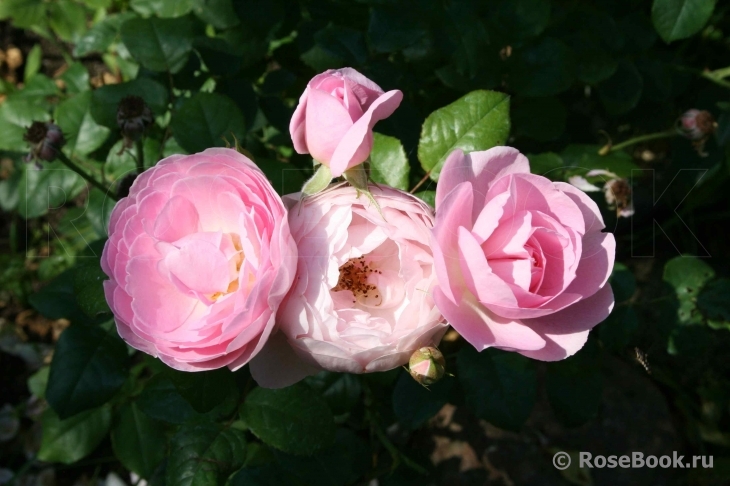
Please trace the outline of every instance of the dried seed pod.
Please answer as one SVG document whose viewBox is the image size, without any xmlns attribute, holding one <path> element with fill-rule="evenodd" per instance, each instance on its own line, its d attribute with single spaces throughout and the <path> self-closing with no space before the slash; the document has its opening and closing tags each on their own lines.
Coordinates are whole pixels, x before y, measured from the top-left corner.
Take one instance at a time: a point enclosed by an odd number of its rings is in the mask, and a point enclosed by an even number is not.
<svg viewBox="0 0 730 486">
<path fill-rule="evenodd" d="M 133 94 L 122 99 L 118 105 L 117 114 L 117 123 L 125 139 L 125 146 L 130 146 L 142 137 L 144 133 L 154 120 L 150 109 L 142 98 Z"/>
<path fill-rule="evenodd" d="M 42 160 L 51 162 L 55 160 L 59 152 L 65 143 L 65 139 L 60 128 L 51 122 L 44 122 L 34 121 L 26 131 L 23 138 L 30 145 L 30 152 L 27 158 L 29 160 Z"/>
</svg>

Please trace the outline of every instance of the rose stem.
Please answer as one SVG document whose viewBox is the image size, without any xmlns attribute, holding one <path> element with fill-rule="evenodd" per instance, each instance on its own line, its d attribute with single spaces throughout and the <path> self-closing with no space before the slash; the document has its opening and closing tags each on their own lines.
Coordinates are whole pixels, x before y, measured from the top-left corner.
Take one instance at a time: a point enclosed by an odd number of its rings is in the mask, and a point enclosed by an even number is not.
<svg viewBox="0 0 730 486">
<path fill-rule="evenodd" d="M 145 171 L 144 164 L 144 156 L 143 141 L 141 137 L 140 139 L 135 142 L 137 157 L 137 171 L 138 175 Z"/>
<path fill-rule="evenodd" d="M 410 190 L 410 194 L 414 194 L 417 189 L 427 181 L 430 175 L 431 171 L 430 169 L 429 171 L 427 171 L 423 178 Z"/>
<path fill-rule="evenodd" d="M 106 187 L 69 159 L 60 149 L 57 153 L 57 158 L 65 165 L 87 181 L 92 185 L 100 190 L 113 200 L 117 201 L 118 199 L 114 193 L 112 192 L 110 188 Z"/>
<path fill-rule="evenodd" d="M 676 129 L 672 129 L 664 131 L 645 135 L 644 135 L 633 138 L 615 145 L 606 145 L 599 151 L 599 155 L 605 155 L 611 152 L 623 149 L 632 145 L 643 142 L 656 139 L 666 138 L 678 135 Z"/>
</svg>

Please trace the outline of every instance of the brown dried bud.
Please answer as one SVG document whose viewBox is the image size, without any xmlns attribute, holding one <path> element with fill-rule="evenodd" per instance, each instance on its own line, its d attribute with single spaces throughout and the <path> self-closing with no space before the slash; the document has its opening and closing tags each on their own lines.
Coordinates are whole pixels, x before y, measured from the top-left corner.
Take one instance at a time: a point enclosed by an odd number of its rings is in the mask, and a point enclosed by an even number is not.
<svg viewBox="0 0 730 486">
<path fill-rule="evenodd" d="M 432 385 L 441 379 L 445 373 L 445 360 L 443 354 L 436 347 L 422 347 L 413 353 L 409 361 L 409 372 L 413 379 L 425 386 Z"/>
<path fill-rule="evenodd" d="M 716 131 L 717 125 L 712 114 L 707 111 L 702 111 L 695 109 L 690 109 L 681 116 L 677 123 L 678 130 L 682 135 L 691 140 L 696 141 L 706 140 L 710 136 Z"/>
<path fill-rule="evenodd" d="M 50 122 L 42 122 L 36 121 L 31 124 L 26 131 L 23 138 L 30 146 L 30 152 L 28 155 L 28 160 L 35 160 L 54 161 L 65 142 L 63 134 L 60 128 L 56 125 Z"/>
<path fill-rule="evenodd" d="M 632 189 L 628 181 L 622 178 L 612 179 L 606 182 L 603 187 L 604 196 L 609 207 L 616 210 L 618 217 L 629 217 L 634 214 L 634 210 L 632 200 Z"/>
<path fill-rule="evenodd" d="M 140 139 L 148 127 L 152 124 L 153 120 L 152 112 L 142 98 L 133 94 L 122 99 L 118 105 L 117 116 L 117 123 L 125 139 L 125 145 L 130 145 Z"/>
</svg>

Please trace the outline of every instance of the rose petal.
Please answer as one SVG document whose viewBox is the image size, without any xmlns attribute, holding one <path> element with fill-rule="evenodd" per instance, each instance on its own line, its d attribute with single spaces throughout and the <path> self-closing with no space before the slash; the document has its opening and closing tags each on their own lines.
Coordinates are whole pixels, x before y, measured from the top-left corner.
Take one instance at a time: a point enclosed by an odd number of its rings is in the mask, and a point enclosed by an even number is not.
<svg viewBox="0 0 730 486">
<path fill-rule="evenodd" d="M 329 164 L 333 177 L 337 177 L 347 170 L 365 161 L 369 155 L 372 142 L 372 130 L 375 123 L 390 116 L 401 103 L 403 96 L 402 91 L 394 90 L 384 94 L 374 101 L 360 119 L 355 122 L 339 140 L 339 143 L 333 153 Z"/>
</svg>

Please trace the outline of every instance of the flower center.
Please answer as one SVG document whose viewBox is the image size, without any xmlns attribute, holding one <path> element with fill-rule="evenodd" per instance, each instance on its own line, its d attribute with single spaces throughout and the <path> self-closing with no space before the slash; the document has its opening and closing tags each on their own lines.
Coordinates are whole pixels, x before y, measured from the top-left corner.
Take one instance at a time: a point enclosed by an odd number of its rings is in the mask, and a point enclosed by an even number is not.
<svg viewBox="0 0 730 486">
<path fill-rule="evenodd" d="M 376 286 L 369 282 L 369 278 L 371 274 L 382 274 L 382 271 L 375 269 L 362 256 L 348 260 L 345 264 L 340 267 L 340 273 L 338 282 L 336 286 L 332 288 L 333 292 L 348 290 L 352 292 L 356 300 L 367 300 L 369 301 L 381 299 L 380 292 Z"/>
<path fill-rule="evenodd" d="M 230 274 L 231 281 L 230 281 L 226 292 L 217 292 L 211 295 L 210 298 L 213 302 L 222 296 L 237 291 L 239 288 L 239 272 L 244 260 L 244 256 L 239 234 L 231 233 L 226 236 L 228 236 L 236 252 L 229 260 Z"/>
</svg>

